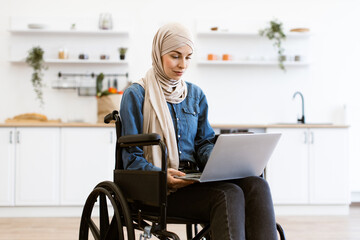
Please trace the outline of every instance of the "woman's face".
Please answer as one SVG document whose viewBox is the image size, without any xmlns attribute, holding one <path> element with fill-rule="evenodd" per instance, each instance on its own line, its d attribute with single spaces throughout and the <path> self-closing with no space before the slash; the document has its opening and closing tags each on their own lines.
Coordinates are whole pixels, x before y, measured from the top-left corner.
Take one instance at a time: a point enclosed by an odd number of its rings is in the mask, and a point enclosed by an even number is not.
<svg viewBox="0 0 360 240">
<path fill-rule="evenodd" d="M 170 79 L 179 80 L 185 72 L 190 62 L 192 53 L 192 49 L 187 45 L 185 45 L 170 52 L 162 56 L 162 60 L 163 68 L 165 73 Z"/>
</svg>

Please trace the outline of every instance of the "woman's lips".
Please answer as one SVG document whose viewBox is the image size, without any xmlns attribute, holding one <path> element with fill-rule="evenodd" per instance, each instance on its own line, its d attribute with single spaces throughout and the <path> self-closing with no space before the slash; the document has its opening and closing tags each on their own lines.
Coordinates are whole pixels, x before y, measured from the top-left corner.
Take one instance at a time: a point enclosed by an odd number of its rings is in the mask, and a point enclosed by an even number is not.
<svg viewBox="0 0 360 240">
<path fill-rule="evenodd" d="M 183 74 L 183 72 L 179 71 L 174 71 L 174 73 L 178 76 L 182 76 Z"/>
</svg>

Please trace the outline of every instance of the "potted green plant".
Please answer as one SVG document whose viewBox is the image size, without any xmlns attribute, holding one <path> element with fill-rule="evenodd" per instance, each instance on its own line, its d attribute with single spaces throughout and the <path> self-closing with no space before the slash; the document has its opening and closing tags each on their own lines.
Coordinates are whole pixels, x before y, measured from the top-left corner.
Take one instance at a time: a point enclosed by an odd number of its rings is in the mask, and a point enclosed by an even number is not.
<svg viewBox="0 0 360 240">
<path fill-rule="evenodd" d="M 122 60 L 126 59 L 125 58 L 126 53 L 127 51 L 127 49 L 128 48 L 122 47 L 118 49 L 119 51 L 121 61 Z"/>
<path fill-rule="evenodd" d="M 47 66 L 44 65 L 44 58 L 43 60 L 44 53 L 43 49 L 39 46 L 37 46 L 32 48 L 28 51 L 28 55 L 26 59 L 26 63 L 31 67 L 33 68 L 33 71 L 31 81 L 38 100 L 40 101 L 40 107 L 43 107 L 44 103 L 43 96 L 42 88 L 44 85 L 42 81 L 43 73 L 42 71 L 47 69 Z"/>
<path fill-rule="evenodd" d="M 273 45 L 277 48 L 279 67 L 283 70 L 286 71 L 284 64 L 285 59 L 286 61 L 286 56 L 282 53 L 284 53 L 284 49 L 282 45 L 282 41 L 286 40 L 286 36 L 284 32 L 283 33 L 283 28 L 282 23 L 278 20 L 275 19 L 269 22 L 270 26 L 264 29 L 259 30 L 259 34 L 262 36 L 266 36 L 269 40 L 273 40 L 274 41 Z"/>
</svg>

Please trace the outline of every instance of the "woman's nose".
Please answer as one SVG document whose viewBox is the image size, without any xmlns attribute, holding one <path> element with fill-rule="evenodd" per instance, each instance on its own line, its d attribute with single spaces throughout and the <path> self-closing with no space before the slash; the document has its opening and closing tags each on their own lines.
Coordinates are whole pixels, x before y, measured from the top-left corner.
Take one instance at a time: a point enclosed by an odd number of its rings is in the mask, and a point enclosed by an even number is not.
<svg viewBox="0 0 360 240">
<path fill-rule="evenodd" d="M 179 67 L 183 69 L 186 68 L 186 60 L 184 59 L 180 59 L 178 66 Z"/>
</svg>

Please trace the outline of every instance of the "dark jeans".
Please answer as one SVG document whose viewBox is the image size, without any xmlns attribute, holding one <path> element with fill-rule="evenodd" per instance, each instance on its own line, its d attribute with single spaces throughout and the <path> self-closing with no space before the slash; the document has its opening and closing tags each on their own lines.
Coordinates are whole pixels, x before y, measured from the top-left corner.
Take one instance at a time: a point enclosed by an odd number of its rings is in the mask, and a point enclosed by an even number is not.
<svg viewBox="0 0 360 240">
<path fill-rule="evenodd" d="M 269 187 L 267 183 L 263 178 L 257 177 L 246 178 L 227 181 L 204 183 L 196 183 L 180 189 L 168 196 L 168 206 L 167 211 L 169 216 L 174 216 L 192 218 L 201 221 L 210 222 L 211 230 L 211 235 L 213 240 L 245 240 L 273 240 L 277 239 L 276 225 L 271 195 Z"/>
</svg>

